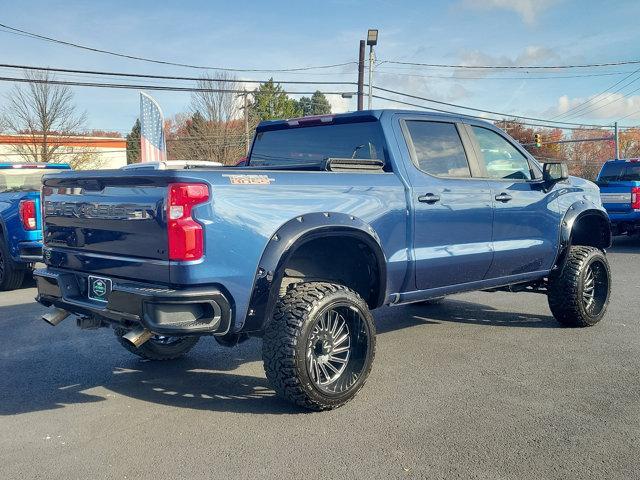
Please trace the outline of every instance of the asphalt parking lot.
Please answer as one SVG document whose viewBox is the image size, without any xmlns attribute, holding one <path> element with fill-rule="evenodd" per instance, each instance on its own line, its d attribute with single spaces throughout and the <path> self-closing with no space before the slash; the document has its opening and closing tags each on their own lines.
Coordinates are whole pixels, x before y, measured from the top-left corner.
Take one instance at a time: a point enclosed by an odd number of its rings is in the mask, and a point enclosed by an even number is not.
<svg viewBox="0 0 640 480">
<path fill-rule="evenodd" d="M 640 239 L 618 238 L 609 256 L 613 273 L 613 298 L 604 322 L 590 329 L 561 329 L 550 315 L 544 296 L 534 294 L 476 293 L 453 296 L 439 306 L 413 306 L 389 308 L 377 311 L 378 351 L 372 375 L 359 397 L 338 411 L 307 414 L 274 397 L 263 375 L 259 340 L 251 340 L 234 349 L 224 349 L 207 337 L 184 359 L 168 363 L 145 362 L 122 349 L 109 329 L 81 332 L 70 318 L 54 329 L 38 319 L 45 309 L 34 303 L 35 288 L 0 293 L 0 477 L 5 478 L 439 478 L 598 478 L 639 478 L 640 456 Z"/>
</svg>

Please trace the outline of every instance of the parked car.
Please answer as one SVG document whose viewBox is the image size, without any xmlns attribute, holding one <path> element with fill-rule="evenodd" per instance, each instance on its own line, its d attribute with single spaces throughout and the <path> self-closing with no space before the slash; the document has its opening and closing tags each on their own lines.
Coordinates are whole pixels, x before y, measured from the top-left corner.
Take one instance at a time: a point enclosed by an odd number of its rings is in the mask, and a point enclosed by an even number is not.
<svg viewBox="0 0 640 480">
<path fill-rule="evenodd" d="M 451 294 L 474 290 L 546 293 L 553 316 L 563 325 L 582 327 L 597 324 L 606 312 L 610 291 L 610 273 L 605 251 L 611 244 L 610 224 L 594 183 L 568 176 L 566 165 L 558 163 L 539 164 L 514 140 L 490 123 L 465 117 L 411 111 L 379 110 L 260 123 L 257 130 L 246 166 L 190 170 L 77 172 L 45 176 L 43 188 L 47 269 L 36 271 L 39 303 L 55 307 L 43 318 L 54 326 L 73 312 L 82 328 L 113 326 L 120 342 L 132 352 L 147 359 L 172 359 L 187 353 L 203 335 L 213 335 L 221 344 L 232 346 L 252 335 L 263 337 L 263 361 L 268 380 L 278 394 L 303 407 L 318 410 L 334 408 L 346 403 L 361 389 L 371 369 L 377 343 L 371 310 L 382 306 L 424 302 Z"/>
<path fill-rule="evenodd" d="M 44 173 L 67 170 L 71 167 L 66 164 L 18 163 L 0 164 L 0 290 L 12 290 L 20 287 L 26 274 L 33 268 L 34 263 L 42 260 L 42 237 L 40 211 L 40 197 L 41 179 Z"/>
<path fill-rule="evenodd" d="M 609 215 L 614 235 L 631 234 L 640 233 L 640 159 L 630 159 L 628 160 L 615 160 L 607 161 L 603 166 L 597 178 L 596 182 L 600 189 L 602 202 Z"/>
</svg>

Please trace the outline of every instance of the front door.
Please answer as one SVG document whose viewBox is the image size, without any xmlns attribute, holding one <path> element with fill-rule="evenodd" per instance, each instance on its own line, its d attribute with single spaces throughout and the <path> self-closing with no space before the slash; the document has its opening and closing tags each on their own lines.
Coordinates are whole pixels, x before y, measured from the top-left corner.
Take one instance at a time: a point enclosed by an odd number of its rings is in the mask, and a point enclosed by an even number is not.
<svg viewBox="0 0 640 480">
<path fill-rule="evenodd" d="M 555 259 L 559 239 L 560 215 L 553 192 L 547 192 L 539 178 L 540 172 L 514 144 L 499 132 L 483 126 L 469 125 L 467 131 L 476 151 L 481 174 L 488 180 L 494 205 L 494 219 L 493 238 L 494 258 L 486 278 L 497 278 L 512 275 L 523 274 L 550 269 Z"/>
<path fill-rule="evenodd" d="M 428 121 L 407 117 L 403 123 L 403 130 L 412 162 L 408 162 L 408 174 L 411 185 L 411 194 L 414 212 L 414 251 L 416 286 L 420 290 L 467 283 L 482 280 L 490 266 L 493 254 L 491 242 L 492 232 L 492 207 L 491 190 L 486 179 L 472 178 L 473 163 L 469 162 L 467 151 L 473 148 L 468 141 L 463 125 L 450 122 Z"/>
</svg>

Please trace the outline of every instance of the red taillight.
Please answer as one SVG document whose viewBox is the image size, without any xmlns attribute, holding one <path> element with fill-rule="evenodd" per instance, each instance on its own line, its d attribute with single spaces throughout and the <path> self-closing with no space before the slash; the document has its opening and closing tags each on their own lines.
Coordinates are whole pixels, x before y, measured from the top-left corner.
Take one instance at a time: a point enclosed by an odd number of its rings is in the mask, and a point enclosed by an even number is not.
<svg viewBox="0 0 640 480">
<path fill-rule="evenodd" d="M 167 213 L 169 256 L 170 260 L 186 261 L 199 259 L 203 256 L 204 250 L 203 230 L 202 225 L 194 220 L 191 216 L 192 207 L 209 200 L 209 190 L 207 184 L 193 183 L 173 183 L 168 185 Z"/>
<path fill-rule="evenodd" d="M 635 210 L 640 210 L 640 187 L 632 187 L 631 196 L 631 208 Z"/>
<path fill-rule="evenodd" d="M 36 213 L 36 204 L 34 200 L 21 200 L 19 204 L 19 214 L 22 224 L 23 228 L 26 230 L 35 230 L 37 226 Z"/>
</svg>

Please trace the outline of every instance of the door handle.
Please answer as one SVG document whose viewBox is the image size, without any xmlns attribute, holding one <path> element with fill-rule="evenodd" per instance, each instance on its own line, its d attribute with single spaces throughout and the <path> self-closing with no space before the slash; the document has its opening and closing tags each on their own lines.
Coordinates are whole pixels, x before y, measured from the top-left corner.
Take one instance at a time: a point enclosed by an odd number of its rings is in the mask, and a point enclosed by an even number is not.
<svg viewBox="0 0 640 480">
<path fill-rule="evenodd" d="M 418 197 L 418 201 L 422 203 L 433 204 L 439 201 L 440 201 L 440 196 L 432 193 L 428 193 L 426 194 Z"/>
<path fill-rule="evenodd" d="M 504 193 L 504 192 L 495 196 L 495 200 L 498 201 L 503 202 L 507 202 L 511 200 L 512 200 L 513 197 L 507 193 Z"/>
</svg>

